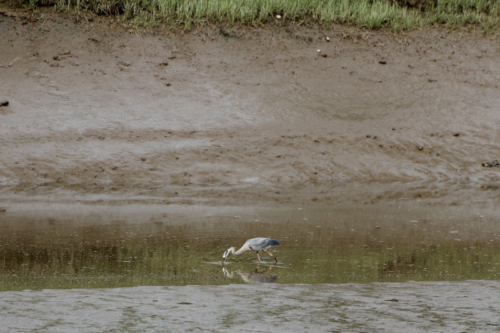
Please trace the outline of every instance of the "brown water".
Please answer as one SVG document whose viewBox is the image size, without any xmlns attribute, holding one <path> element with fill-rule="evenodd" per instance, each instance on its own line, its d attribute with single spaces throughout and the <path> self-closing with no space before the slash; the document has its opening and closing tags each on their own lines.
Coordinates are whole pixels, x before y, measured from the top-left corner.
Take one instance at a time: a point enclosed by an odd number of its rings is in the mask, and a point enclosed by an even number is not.
<svg viewBox="0 0 500 333">
<path fill-rule="evenodd" d="M 379 205 L 294 207 L 260 209 L 256 208 L 148 205 L 108 206 L 72 205 L 12 205 L 0 217 L 0 290 L 133 287 L 137 286 L 192 285 L 218 285 L 240 283 L 320 284 L 329 283 L 426 281 L 451 281 L 487 279 L 496 280 L 500 275 L 500 246 L 498 240 L 500 233 L 496 210 L 474 207 L 386 204 Z M 232 246 L 239 247 L 248 239 L 255 237 L 270 237 L 280 240 L 281 244 L 270 250 L 280 261 L 275 265 L 273 259 L 261 253 L 263 262 L 259 264 L 254 253 L 247 252 L 239 256 L 230 256 L 223 268 L 221 261 L 224 250 Z"/>
</svg>

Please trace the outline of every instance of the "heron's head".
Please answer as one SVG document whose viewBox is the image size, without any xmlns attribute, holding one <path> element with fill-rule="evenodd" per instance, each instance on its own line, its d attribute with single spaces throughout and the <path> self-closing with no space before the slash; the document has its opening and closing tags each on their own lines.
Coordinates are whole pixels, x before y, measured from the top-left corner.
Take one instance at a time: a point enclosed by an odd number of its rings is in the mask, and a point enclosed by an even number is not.
<svg viewBox="0 0 500 333">
<path fill-rule="evenodd" d="M 227 257 L 229 253 L 229 250 L 226 250 L 223 255 L 223 256 L 224 261 Z"/>
</svg>

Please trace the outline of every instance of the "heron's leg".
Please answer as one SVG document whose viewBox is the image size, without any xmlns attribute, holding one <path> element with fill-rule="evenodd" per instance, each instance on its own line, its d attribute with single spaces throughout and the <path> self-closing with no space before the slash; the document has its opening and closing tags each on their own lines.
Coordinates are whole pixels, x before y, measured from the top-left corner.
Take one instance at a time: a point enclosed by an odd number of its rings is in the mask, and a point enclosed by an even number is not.
<svg viewBox="0 0 500 333">
<path fill-rule="evenodd" d="M 276 262 L 278 262 L 278 260 L 273 254 L 266 250 L 263 250 L 263 252 L 264 252 L 271 256 L 275 259 Z"/>
<path fill-rule="evenodd" d="M 258 260 L 259 260 L 259 264 L 261 261 L 261 260 L 258 252 L 256 252 Z"/>
</svg>

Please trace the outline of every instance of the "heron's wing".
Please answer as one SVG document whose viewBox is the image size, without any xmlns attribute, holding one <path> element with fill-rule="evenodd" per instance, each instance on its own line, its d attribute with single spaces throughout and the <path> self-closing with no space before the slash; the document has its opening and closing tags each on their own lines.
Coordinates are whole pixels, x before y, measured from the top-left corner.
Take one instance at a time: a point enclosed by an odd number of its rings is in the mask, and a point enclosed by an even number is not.
<svg viewBox="0 0 500 333">
<path fill-rule="evenodd" d="M 252 247 L 253 248 L 255 248 L 263 246 L 267 240 L 270 240 L 267 238 L 259 237 L 257 238 L 249 239 L 246 243 Z"/>
<path fill-rule="evenodd" d="M 268 238 L 264 238 L 260 237 L 258 238 L 254 238 L 247 241 L 247 245 L 248 244 L 255 250 L 259 251 L 264 250 L 271 247 L 275 245 L 279 245 L 279 242 L 275 240 Z"/>
</svg>

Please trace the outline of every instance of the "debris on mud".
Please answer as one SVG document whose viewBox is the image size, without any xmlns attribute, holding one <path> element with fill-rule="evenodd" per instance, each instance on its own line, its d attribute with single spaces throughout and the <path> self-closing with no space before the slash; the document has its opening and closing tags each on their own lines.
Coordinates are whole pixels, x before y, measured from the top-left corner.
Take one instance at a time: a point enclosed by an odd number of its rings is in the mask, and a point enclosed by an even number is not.
<svg viewBox="0 0 500 333">
<path fill-rule="evenodd" d="M 485 167 L 500 167 L 500 160 L 492 160 L 494 161 L 486 162 L 482 163 L 482 166 Z"/>
<path fill-rule="evenodd" d="M 9 101 L 7 100 L 0 100 L 0 107 L 7 106 L 9 105 Z"/>
<path fill-rule="evenodd" d="M 56 55 L 51 58 L 56 61 L 62 60 L 66 57 L 63 56 L 71 56 L 71 51 L 66 51 L 68 52 L 60 52 Z"/>
</svg>

